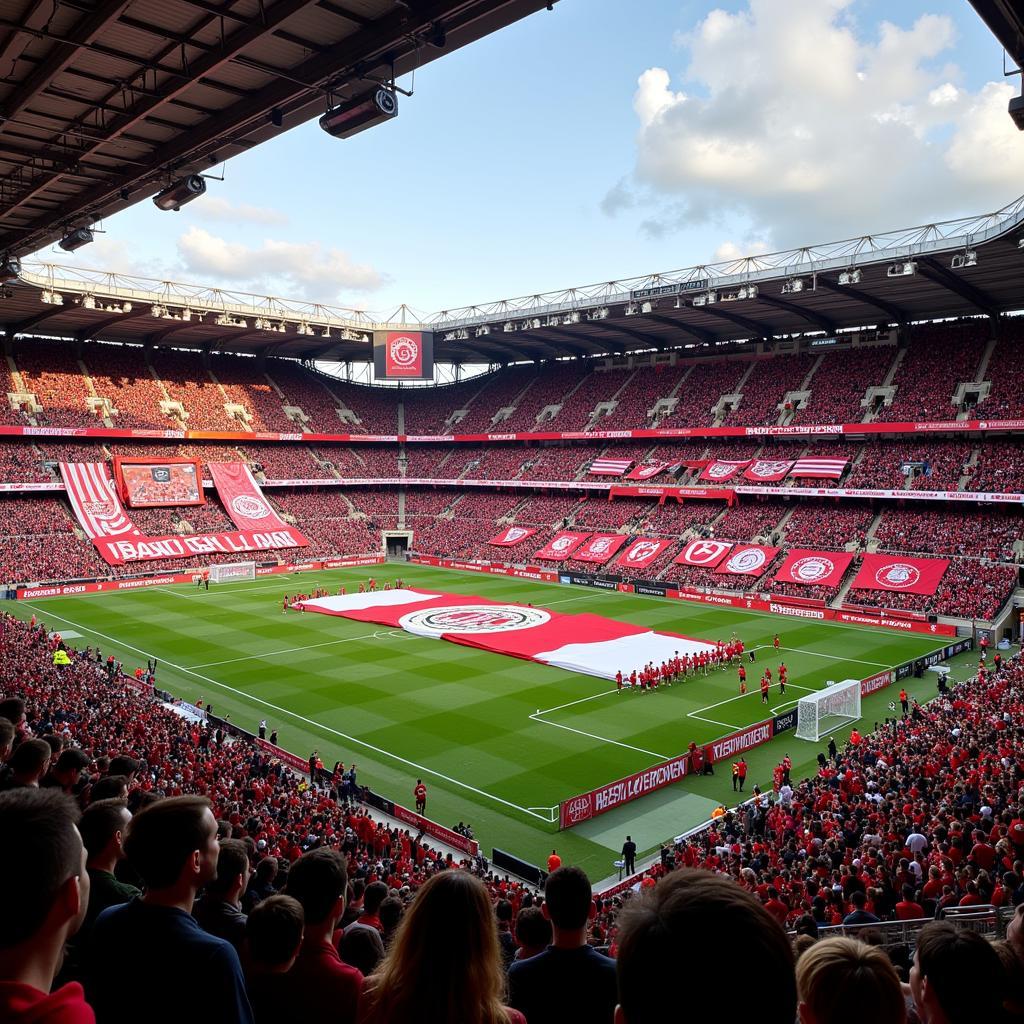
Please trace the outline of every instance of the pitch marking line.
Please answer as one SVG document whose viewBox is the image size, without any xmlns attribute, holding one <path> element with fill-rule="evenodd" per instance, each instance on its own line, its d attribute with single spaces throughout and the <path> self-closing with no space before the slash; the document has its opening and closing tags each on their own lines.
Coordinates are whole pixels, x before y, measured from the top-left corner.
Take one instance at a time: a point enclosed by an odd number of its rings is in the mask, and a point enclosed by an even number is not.
<svg viewBox="0 0 1024 1024">
<path fill-rule="evenodd" d="M 421 773 L 437 778 L 485 798 L 549 823 L 550 819 L 534 811 L 482 790 L 430 768 L 311 719 L 190 669 L 161 658 L 164 665 L 199 679 L 206 683 L 237 695 L 244 700 L 261 705 L 290 718 L 315 728 L 332 734 L 346 741 L 410 767 Z M 99 637 L 116 645 L 148 658 L 157 657 L 153 653 L 126 643 L 120 640 L 28 602 L 22 602 L 26 606 L 32 608 L 48 618 L 64 622 L 88 634 Z"/>
<path fill-rule="evenodd" d="M 858 660 L 854 661 L 849 658 L 811 651 L 804 649 L 781 646 L 776 650 L 783 651 L 788 651 L 792 653 L 828 659 L 836 661 L 848 661 L 853 664 L 864 665 L 881 668 L 889 668 L 893 667 L 884 664 Z M 774 646 L 769 644 L 764 644 L 747 649 L 757 651 L 764 650 L 775 650 Z"/>
<path fill-rule="evenodd" d="M 203 663 L 191 666 L 194 669 L 200 669 L 238 663 L 253 660 L 258 660 L 330 646 L 344 644 L 349 642 L 374 639 L 381 639 L 385 637 L 405 638 L 413 635 L 400 630 L 378 631 L 373 633 L 303 646 L 273 651 L 208 663 Z"/>
<path fill-rule="evenodd" d="M 665 755 L 619 741 L 587 732 L 573 727 L 545 720 L 536 714 L 532 714 L 528 718 L 539 723 L 568 731 L 600 742 L 614 745 L 637 752 L 646 754 L 657 758 L 662 761 L 669 759 L 669 755 Z"/>
</svg>

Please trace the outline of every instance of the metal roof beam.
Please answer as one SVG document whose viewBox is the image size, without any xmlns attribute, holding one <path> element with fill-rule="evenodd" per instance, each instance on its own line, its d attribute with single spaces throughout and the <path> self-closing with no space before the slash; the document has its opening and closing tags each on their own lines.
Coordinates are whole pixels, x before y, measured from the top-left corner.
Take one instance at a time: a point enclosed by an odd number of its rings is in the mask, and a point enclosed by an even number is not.
<svg viewBox="0 0 1024 1024">
<path fill-rule="evenodd" d="M 769 337 L 776 331 L 772 324 L 763 324 L 736 313 L 721 309 L 720 302 L 701 307 L 701 312 L 705 313 L 710 316 L 725 320 L 750 332 L 753 337 L 764 338 Z"/>
<path fill-rule="evenodd" d="M 919 273 L 927 279 L 964 299 L 980 311 L 993 318 L 999 316 L 996 302 L 984 292 L 952 272 L 932 257 L 921 257 L 917 259 Z"/>
<path fill-rule="evenodd" d="M 556 337 L 559 346 L 578 356 L 590 356 L 594 354 L 593 350 L 578 344 L 583 340 L 578 335 L 560 328 L 550 327 L 542 327 L 541 330 Z M 547 340 L 541 338 L 542 342 Z"/>
<path fill-rule="evenodd" d="M 838 328 L 835 322 L 828 317 L 816 311 L 808 309 L 797 304 L 772 295 L 767 295 L 759 291 L 756 301 L 761 302 L 794 315 L 830 333 L 835 333 Z"/>
<path fill-rule="evenodd" d="M 827 289 L 838 294 L 851 296 L 864 304 L 886 313 L 890 320 L 899 324 L 904 324 L 909 320 L 909 315 L 899 307 L 885 299 L 871 294 L 857 287 L 842 285 L 818 273 L 816 277 L 816 285 Z"/>
<path fill-rule="evenodd" d="M 62 303 L 58 305 L 51 305 L 37 313 L 15 324 L 8 325 L 7 330 L 11 335 L 26 333 L 33 327 L 55 316 L 67 311 L 66 306 Z"/>
<path fill-rule="evenodd" d="M 712 344 L 717 340 L 714 334 L 706 329 L 658 314 L 644 314 L 643 319 L 650 320 L 685 332 L 704 344 Z"/>
<path fill-rule="evenodd" d="M 35 0 L 30 9 L 23 14 L 20 19 L 20 25 L 12 27 L 0 46 L 0 67 L 7 68 L 9 63 L 18 59 L 24 47 L 21 43 L 26 29 L 28 33 L 40 30 L 44 27 L 51 16 L 52 6 L 49 0 Z"/>
<path fill-rule="evenodd" d="M 76 332 L 74 336 L 78 342 L 84 342 L 95 338 L 109 327 L 113 325 L 151 315 L 149 307 L 147 303 L 140 308 L 133 309 L 131 313 L 125 313 L 101 319 L 91 324 L 83 330 Z"/>
<path fill-rule="evenodd" d="M 662 351 L 666 346 L 665 340 L 625 326 L 604 321 L 592 321 L 587 326 L 607 331 L 614 331 L 625 335 L 641 342 L 650 347 Z M 625 346 L 613 349 L 619 354 L 626 354 Z"/>
</svg>

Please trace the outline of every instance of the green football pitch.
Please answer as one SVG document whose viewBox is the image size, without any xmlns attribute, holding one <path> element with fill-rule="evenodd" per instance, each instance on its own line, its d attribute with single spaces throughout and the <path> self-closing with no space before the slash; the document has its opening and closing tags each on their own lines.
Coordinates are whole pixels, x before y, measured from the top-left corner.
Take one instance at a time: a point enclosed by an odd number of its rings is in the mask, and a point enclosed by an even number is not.
<svg viewBox="0 0 1024 1024">
<path fill-rule="evenodd" d="M 614 685 L 600 679 L 333 616 L 282 610 L 282 596 L 321 585 L 335 593 L 342 583 L 352 592 L 371 571 L 364 568 L 263 578 L 199 590 L 193 585 L 155 587 L 133 592 L 59 598 L 8 605 L 23 619 L 35 614 L 75 646 L 97 645 L 122 659 L 128 672 L 156 657 L 159 686 L 193 702 L 200 697 L 253 733 L 262 717 L 278 730 L 280 746 L 304 757 L 316 747 L 328 768 L 337 760 L 358 763 L 360 782 L 409 807 L 416 778 L 428 784 L 428 815 L 444 825 L 469 822 L 487 855 L 493 845 L 540 864 L 552 848 L 599 880 L 609 875 L 627 831 L 645 852 L 704 820 L 718 802 L 735 802 L 727 762 L 712 776 L 688 779 L 559 834 L 550 819 L 557 802 L 683 753 L 690 741 L 703 743 L 793 707 L 800 697 L 833 681 L 866 677 L 937 648 L 936 639 L 625 594 L 407 565 L 386 565 L 372 570 L 379 584 L 400 575 L 408 586 L 600 615 L 713 642 L 737 634 L 759 659 L 747 668 L 750 692 L 740 697 L 735 669 L 721 670 L 648 694 L 615 691 Z M 788 752 L 796 777 L 812 771 L 820 745 L 798 740 L 791 731 L 748 753 L 750 785 L 771 786 L 771 768 Z M 757 680 L 766 663 L 775 672 L 781 656 L 790 671 L 785 697 L 773 681 L 769 710 L 762 705 Z M 867 728 L 889 715 L 893 688 L 865 698 L 862 712 Z M 912 695 L 925 701 L 935 695 L 934 677 L 905 681 Z M 770 648 L 776 631 L 782 640 L 780 654 Z"/>
</svg>

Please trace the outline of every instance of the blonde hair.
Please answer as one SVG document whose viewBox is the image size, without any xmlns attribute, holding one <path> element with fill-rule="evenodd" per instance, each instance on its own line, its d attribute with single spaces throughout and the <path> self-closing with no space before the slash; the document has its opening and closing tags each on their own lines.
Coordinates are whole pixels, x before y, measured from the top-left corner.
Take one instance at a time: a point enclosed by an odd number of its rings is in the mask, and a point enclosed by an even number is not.
<svg viewBox="0 0 1024 1024">
<path fill-rule="evenodd" d="M 820 1024 L 861 1024 L 866 1020 L 876 1024 L 905 1024 L 906 1008 L 899 978 L 890 960 L 882 950 L 849 938 L 838 937 L 821 940 L 801 955 L 797 964 L 796 975 L 799 1001 L 806 1005 L 812 1017 Z"/>
<path fill-rule="evenodd" d="M 485 885 L 474 876 L 462 870 L 447 870 L 432 877 L 420 889 L 400 925 L 390 950 L 376 972 L 368 979 L 361 998 L 360 1019 L 365 1024 L 444 1024 L 455 1020 L 463 1024 L 508 1024 L 508 1016 L 503 1005 L 504 983 L 495 917 Z"/>
</svg>

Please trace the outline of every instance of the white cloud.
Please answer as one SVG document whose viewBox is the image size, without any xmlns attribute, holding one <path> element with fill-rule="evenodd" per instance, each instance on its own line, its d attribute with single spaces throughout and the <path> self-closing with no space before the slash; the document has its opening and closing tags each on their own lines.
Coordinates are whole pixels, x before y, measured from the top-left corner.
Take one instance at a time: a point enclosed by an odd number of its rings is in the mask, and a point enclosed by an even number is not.
<svg viewBox="0 0 1024 1024">
<path fill-rule="evenodd" d="M 178 238 L 177 251 L 185 271 L 193 278 L 210 284 L 228 282 L 262 293 L 324 301 L 346 301 L 350 292 L 370 292 L 385 284 L 385 276 L 368 265 L 356 263 L 347 253 L 335 248 L 324 249 L 319 242 L 299 243 L 268 239 L 256 246 L 226 240 L 194 225 Z"/>
<path fill-rule="evenodd" d="M 869 30 L 855 22 L 856 0 L 751 0 L 737 14 L 715 9 L 677 41 L 688 53 L 689 63 L 680 86 L 664 68 L 651 68 L 640 74 L 633 104 L 639 125 L 632 187 L 617 184 L 602 206 L 609 215 L 639 205 L 658 209 L 640 225 L 644 231 L 675 231 L 698 219 L 713 218 L 737 233 L 778 246 L 803 244 L 995 208 L 1017 196 L 1024 176 L 1024 144 L 1005 110 L 1013 86 L 993 82 L 974 92 L 962 86 L 959 69 L 941 60 L 956 43 L 955 27 L 948 17 L 924 14 L 906 29 L 885 21 Z M 720 251 L 733 253 L 731 240 Z"/>
<path fill-rule="evenodd" d="M 261 225 L 282 225 L 288 222 L 287 214 L 274 208 L 256 206 L 243 203 L 235 204 L 224 197 L 206 195 L 198 202 L 186 207 L 184 211 L 200 220 L 209 220 L 233 223 L 245 223 Z"/>
</svg>

